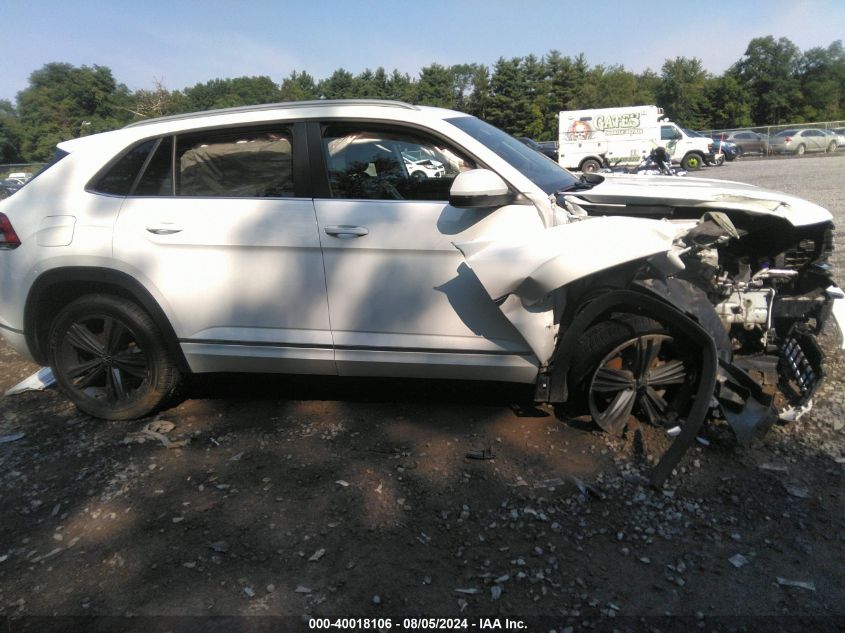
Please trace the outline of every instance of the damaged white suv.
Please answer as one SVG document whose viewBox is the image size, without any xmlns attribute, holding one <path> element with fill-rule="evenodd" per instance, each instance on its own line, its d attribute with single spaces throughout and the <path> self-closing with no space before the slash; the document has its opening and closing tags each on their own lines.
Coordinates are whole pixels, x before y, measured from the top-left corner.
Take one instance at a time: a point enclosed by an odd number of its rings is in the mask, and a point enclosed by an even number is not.
<svg viewBox="0 0 845 633">
<path fill-rule="evenodd" d="M 496 128 L 459 112 L 382 101 L 324 101 L 241 108 L 162 118 L 59 144 L 54 161 L 18 194 L 0 203 L 0 334 L 21 353 L 52 368 L 63 391 L 84 412 L 108 419 L 132 419 L 163 406 L 187 372 L 236 371 L 502 380 L 537 384 L 537 399 L 590 415 L 604 429 L 616 433 L 636 421 L 680 430 L 677 446 L 689 443 L 708 414 L 725 416 L 741 436 L 772 422 L 776 394 L 784 406 L 800 407 L 809 400 L 822 374 L 821 355 L 814 337 L 843 295 L 830 279 L 831 214 L 816 205 L 781 194 L 734 183 L 690 179 L 575 176 Z M 410 168 L 406 156 L 438 166 L 436 177 Z"/>
</svg>

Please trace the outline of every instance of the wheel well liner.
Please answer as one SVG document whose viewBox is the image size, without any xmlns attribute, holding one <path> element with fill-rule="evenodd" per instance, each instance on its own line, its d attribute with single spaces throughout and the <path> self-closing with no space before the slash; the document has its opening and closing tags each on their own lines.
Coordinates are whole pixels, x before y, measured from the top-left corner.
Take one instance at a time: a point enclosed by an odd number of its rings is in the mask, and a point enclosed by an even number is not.
<svg viewBox="0 0 845 633">
<path fill-rule="evenodd" d="M 595 299 L 585 306 L 568 327 L 558 346 L 550 377 L 550 394 L 553 402 L 556 394 L 566 399 L 566 379 L 572 358 L 566 352 L 573 349 L 575 344 L 587 329 L 602 315 L 613 310 L 638 313 L 655 319 L 698 344 L 702 351 L 702 373 L 693 404 L 679 434 L 653 470 L 650 483 L 657 487 L 662 485 L 695 439 L 706 417 L 715 388 L 718 370 L 717 348 L 713 336 L 700 324 L 676 307 L 641 290 L 613 290 Z"/>
<path fill-rule="evenodd" d="M 165 344 L 180 371 L 190 372 L 173 327 L 159 304 L 139 281 L 125 273 L 111 269 L 94 267 L 65 267 L 44 272 L 35 280 L 28 295 L 24 311 L 24 328 L 27 344 L 34 359 L 44 365 L 47 359 L 46 344 L 53 317 L 69 302 L 83 295 L 96 293 L 117 295 L 135 301 L 148 313 L 163 336 Z"/>
</svg>

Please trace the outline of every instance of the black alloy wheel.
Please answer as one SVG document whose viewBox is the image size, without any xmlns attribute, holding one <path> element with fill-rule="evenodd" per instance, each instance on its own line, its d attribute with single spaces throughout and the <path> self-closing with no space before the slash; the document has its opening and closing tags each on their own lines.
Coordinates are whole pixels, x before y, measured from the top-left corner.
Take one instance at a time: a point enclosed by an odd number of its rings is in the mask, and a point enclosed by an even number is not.
<svg viewBox="0 0 845 633">
<path fill-rule="evenodd" d="M 103 419 L 126 420 L 141 417 L 157 409 L 171 395 L 179 381 L 179 373 L 169 356 L 156 327 L 148 315 L 135 304 L 123 298 L 104 295 L 89 295 L 73 302 L 60 312 L 52 327 L 49 346 L 50 363 L 62 391 L 84 412 Z"/>
</svg>

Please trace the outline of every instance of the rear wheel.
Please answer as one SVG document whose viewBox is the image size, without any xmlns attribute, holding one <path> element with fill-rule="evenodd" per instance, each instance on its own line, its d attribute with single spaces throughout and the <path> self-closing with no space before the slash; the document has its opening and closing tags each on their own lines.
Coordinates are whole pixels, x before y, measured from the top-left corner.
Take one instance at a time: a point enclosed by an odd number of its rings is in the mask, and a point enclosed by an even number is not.
<svg viewBox="0 0 845 633">
<path fill-rule="evenodd" d="M 88 295 L 76 300 L 64 308 L 55 319 L 51 329 L 48 352 L 52 369 L 61 388 L 80 410 L 95 417 L 114 420 L 130 420 L 149 414 L 161 406 L 175 390 L 180 378 L 178 369 L 171 358 L 153 321 L 138 305 L 124 298 L 106 295 Z"/>
<path fill-rule="evenodd" d="M 620 434 L 629 426 L 642 423 L 665 428 L 676 426 L 686 417 L 701 375 L 701 355 L 694 345 L 673 335 L 659 323 L 649 318 L 627 314 L 619 314 L 590 328 L 585 334 L 576 350 L 569 381 L 571 391 L 598 426 L 609 433 Z"/>
<path fill-rule="evenodd" d="M 582 162 L 580 166 L 580 170 L 584 173 L 593 173 L 597 172 L 601 169 L 601 165 L 598 160 L 592 159 L 587 159 Z"/>
<path fill-rule="evenodd" d="M 830 153 L 835 152 L 837 148 L 837 144 L 836 141 L 831 141 L 829 145 L 828 146 L 826 151 Z"/>
<path fill-rule="evenodd" d="M 796 155 L 804 155 L 806 150 L 806 148 L 804 144 L 800 144 L 796 149 Z"/>
</svg>

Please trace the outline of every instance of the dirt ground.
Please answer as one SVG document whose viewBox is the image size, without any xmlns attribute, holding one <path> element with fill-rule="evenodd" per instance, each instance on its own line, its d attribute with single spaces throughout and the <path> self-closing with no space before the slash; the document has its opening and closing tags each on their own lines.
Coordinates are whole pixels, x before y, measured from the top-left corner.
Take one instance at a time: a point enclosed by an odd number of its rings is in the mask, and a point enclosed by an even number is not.
<svg viewBox="0 0 845 633">
<path fill-rule="evenodd" d="M 798 423 L 775 427 L 763 440 L 746 449 L 723 437 L 692 449 L 662 492 L 641 484 L 643 468 L 623 443 L 582 424 L 559 422 L 549 411 L 531 406 L 531 390 L 504 384 L 238 376 L 214 376 L 192 381 L 185 401 L 153 418 L 129 423 L 104 422 L 81 415 L 55 389 L 0 399 L 0 632 L 23 630 L 219 631 L 310 630 L 327 617 L 339 628 L 358 630 L 432 628 L 418 618 L 452 618 L 467 630 L 524 625 L 531 631 L 632 630 L 841 631 L 845 624 L 845 430 L 845 364 L 832 326 L 823 335 L 829 371 L 811 412 Z M 702 174 L 773 186 L 827 205 L 842 224 L 845 208 L 841 175 L 845 157 L 790 161 L 739 161 Z M 0 341 L 0 392 L 37 370 Z M 170 422 L 160 426 L 172 446 L 140 433 L 151 422 Z M 841 283 L 845 233 L 839 233 L 836 266 Z M 466 454 L 490 449 L 493 459 L 470 459 Z M 337 618 L 382 618 L 378 621 L 333 622 Z M 226 619 L 175 616 L 269 616 Z"/>
</svg>

